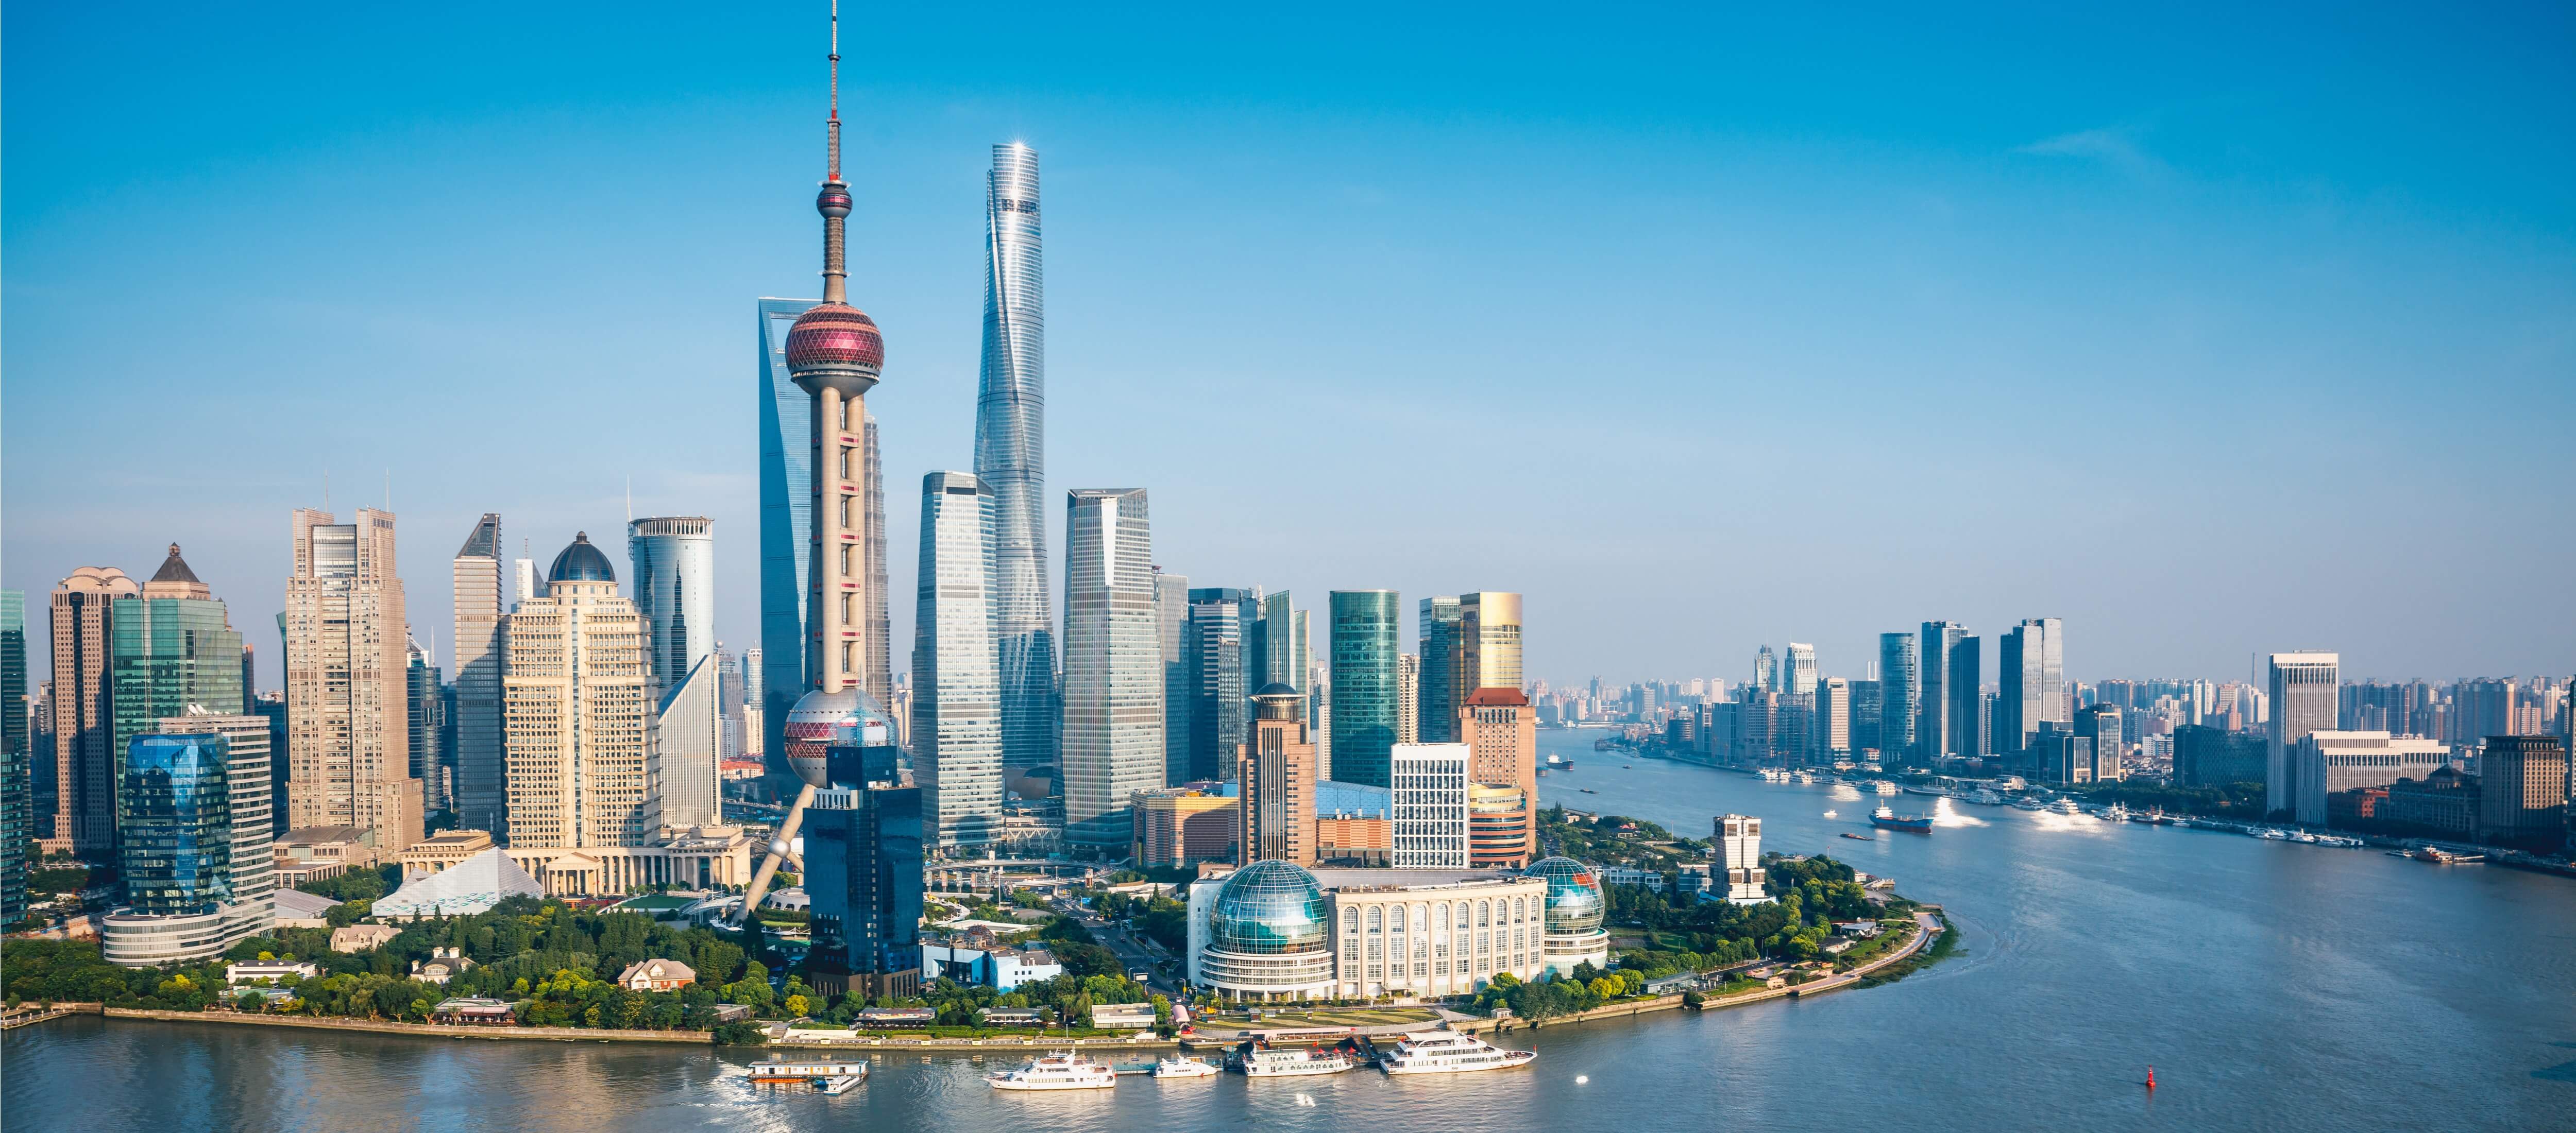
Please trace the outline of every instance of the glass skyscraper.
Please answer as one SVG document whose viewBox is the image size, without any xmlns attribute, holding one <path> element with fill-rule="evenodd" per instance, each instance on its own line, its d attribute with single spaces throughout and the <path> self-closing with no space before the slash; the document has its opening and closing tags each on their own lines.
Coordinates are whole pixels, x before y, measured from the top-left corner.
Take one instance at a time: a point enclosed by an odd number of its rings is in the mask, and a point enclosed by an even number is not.
<svg viewBox="0 0 2576 1133">
<path fill-rule="evenodd" d="M 132 912 L 150 917 L 212 913 L 230 898 L 231 838 L 226 739 L 214 734 L 169 735 L 147 732 L 136 735 L 127 747 L 119 792 L 122 875 Z"/>
<path fill-rule="evenodd" d="M 26 912 L 26 849 L 34 834 L 33 762 L 29 731 L 24 593 L 18 590 L 0 590 L 0 927 L 17 923 Z"/>
<path fill-rule="evenodd" d="M 2062 622 L 2056 618 L 2026 619 L 2001 636 L 1998 655 L 1999 692 L 1993 741 L 1999 754 L 2013 754 L 2027 749 L 2036 738 L 2041 722 L 2072 724 L 2063 687 L 2062 664 Z"/>
<path fill-rule="evenodd" d="M 758 302 L 760 565 L 763 749 L 770 774 L 788 776 L 781 733 L 788 712 L 807 687 L 807 548 L 811 533 L 812 460 L 809 395 L 793 383 L 785 352 L 787 336 L 797 318 L 817 304 L 817 300 L 762 298 Z"/>
<path fill-rule="evenodd" d="M 931 472 L 923 478 L 910 735 L 931 834 L 940 848 L 984 845 L 992 840 L 999 824 L 1003 790 L 998 683 L 990 598 L 994 559 L 993 494 L 975 476 L 962 472 Z"/>
<path fill-rule="evenodd" d="M 999 660 L 1004 760 L 1013 769 L 1056 763 L 1055 647 L 1048 591 L 1044 494 L 1044 311 L 1038 156 L 1027 145 L 1010 143 L 995 146 L 988 181 L 986 293 L 975 441 L 975 473 L 993 494 L 995 518 L 994 624 Z"/>
<path fill-rule="evenodd" d="M 1395 724 L 1399 701 L 1400 600 L 1396 590 L 1330 591 L 1327 601 L 1331 620 L 1331 740 L 1333 777 L 1338 781 L 1383 787 L 1391 786 L 1390 755 L 1396 736 Z"/>
<path fill-rule="evenodd" d="M 1416 742 L 1427 743 L 1461 742 L 1460 713 L 1466 693 L 1464 668 L 1463 614 L 1458 596 L 1437 596 L 1420 599 L 1418 617 L 1419 667 L 1416 694 Z"/>
<path fill-rule="evenodd" d="M 1919 717 L 1919 689 L 1914 635 L 1909 633 L 1881 633 L 1878 681 L 1881 693 L 1878 727 L 1878 748 L 1882 762 L 1893 763 L 1905 757 L 1914 746 L 1916 725 Z"/>
<path fill-rule="evenodd" d="M 1257 590 L 1227 587 L 1190 589 L 1188 622 L 1183 635 L 1189 674 L 1191 735 L 1181 781 L 1215 780 L 1230 776 L 1239 745 L 1248 740 L 1249 695 L 1266 683 L 1266 659 L 1255 658 L 1254 638 L 1262 604 Z"/>
<path fill-rule="evenodd" d="M 714 578 L 712 521 L 704 517 L 655 517 L 628 521 L 630 558 L 636 602 L 647 621 L 654 674 L 663 688 L 673 685 L 690 673 L 715 644 L 713 589 Z"/>
<path fill-rule="evenodd" d="M 1961 754 L 1956 743 L 1957 727 L 1949 715 L 1956 699 L 1948 690 L 1948 677 L 1953 664 L 1953 649 L 1968 633 L 1963 626 L 1944 621 L 1922 622 L 1918 642 L 1918 718 L 1915 731 L 1917 745 L 1927 764 L 1945 754 Z"/>
<path fill-rule="evenodd" d="M 192 708 L 224 716 L 246 712 L 246 691 L 242 686 L 242 635 L 228 624 L 227 609 L 191 571 L 174 544 L 159 571 L 143 586 L 141 600 L 111 604 L 110 677 L 113 751 L 123 755 L 133 737 L 158 730 L 163 718 L 187 715 Z"/>
<path fill-rule="evenodd" d="M 1152 568 L 1148 500 L 1145 489 L 1074 490 L 1068 496 L 1062 775 L 1067 843 L 1112 851 L 1131 844 L 1133 792 L 1164 786 L 1163 685 L 1155 616 L 1156 583 Z"/>
</svg>

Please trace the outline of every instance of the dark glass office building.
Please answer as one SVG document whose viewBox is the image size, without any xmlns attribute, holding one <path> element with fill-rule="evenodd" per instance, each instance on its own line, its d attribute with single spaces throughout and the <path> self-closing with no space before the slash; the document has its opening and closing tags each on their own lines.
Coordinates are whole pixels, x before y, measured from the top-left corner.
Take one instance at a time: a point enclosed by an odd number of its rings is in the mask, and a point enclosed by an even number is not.
<svg viewBox="0 0 2576 1133">
<path fill-rule="evenodd" d="M 146 733 L 131 739 L 118 794 L 121 872 L 133 913 L 148 915 L 211 914 L 230 896 L 230 812 L 226 779 L 227 743 L 221 735 Z"/>
<path fill-rule="evenodd" d="M 1331 707 L 1330 730 L 1333 778 L 1339 781 L 1391 788 L 1391 749 L 1396 739 L 1399 702 L 1398 673 L 1400 601 L 1394 590 L 1332 591 L 1328 597 L 1331 622 Z"/>
<path fill-rule="evenodd" d="M 852 994 L 879 1000 L 911 997 L 919 988 L 919 922 L 923 909 L 923 871 L 927 846 L 922 796 L 898 747 L 881 745 L 866 747 L 832 747 L 827 758 L 833 788 L 818 792 L 804 819 L 804 887 L 812 903 L 812 944 L 807 957 L 806 982 L 827 995 Z"/>
</svg>

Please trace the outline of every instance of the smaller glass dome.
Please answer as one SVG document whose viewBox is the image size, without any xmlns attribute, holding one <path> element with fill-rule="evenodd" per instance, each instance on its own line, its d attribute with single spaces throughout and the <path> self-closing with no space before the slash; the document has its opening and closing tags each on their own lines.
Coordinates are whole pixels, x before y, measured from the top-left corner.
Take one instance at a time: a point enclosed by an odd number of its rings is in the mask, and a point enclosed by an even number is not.
<svg viewBox="0 0 2576 1133">
<path fill-rule="evenodd" d="M 607 557 L 587 539 L 586 533 L 577 533 L 575 541 L 561 552 L 551 565 L 548 575 L 548 582 L 615 582 L 615 574 Z"/>
<path fill-rule="evenodd" d="M 1244 955 L 1277 955 L 1327 952 L 1329 923 L 1325 899 L 1313 875 L 1295 864 L 1277 860 L 1260 860 L 1234 874 L 1222 886 L 1211 908 L 1208 949 Z"/>
<path fill-rule="evenodd" d="M 1552 935 L 1569 935 L 1586 933 L 1601 929 L 1607 900 L 1592 867 L 1571 858 L 1557 856 L 1541 860 L 1528 868 L 1525 875 L 1544 878 L 1548 883 L 1544 931 Z"/>
</svg>

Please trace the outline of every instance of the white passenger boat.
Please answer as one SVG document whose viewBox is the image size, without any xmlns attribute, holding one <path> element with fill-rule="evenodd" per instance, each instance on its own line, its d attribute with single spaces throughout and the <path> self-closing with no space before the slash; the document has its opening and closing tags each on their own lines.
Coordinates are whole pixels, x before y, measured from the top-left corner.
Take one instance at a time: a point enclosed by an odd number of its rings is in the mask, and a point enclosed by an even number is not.
<svg viewBox="0 0 2576 1133">
<path fill-rule="evenodd" d="M 1019 1069 L 985 1075 L 986 1081 L 995 1089 L 1017 1091 L 1042 1091 L 1108 1088 L 1115 1085 L 1116 1075 L 1110 1066 L 1068 1052 L 1056 1052 L 1034 1060 Z"/>
<path fill-rule="evenodd" d="M 1978 805 L 1991 806 L 2003 805 L 2005 801 L 2003 797 L 1990 789 L 1981 788 L 1967 797 L 1967 801 Z"/>
<path fill-rule="evenodd" d="M 2247 831 L 2251 836 L 2265 840 L 2287 840 L 2288 836 L 2280 830 L 2268 828 L 2254 828 Z"/>
<path fill-rule="evenodd" d="M 1354 1069 L 1363 1061 L 1354 1053 L 1327 1047 L 1278 1047 L 1255 1041 L 1242 1051 L 1237 1065 L 1248 1077 L 1283 1077 L 1334 1074 Z"/>
<path fill-rule="evenodd" d="M 1883 796 L 1891 796 L 1899 793 L 1899 788 L 1894 782 L 1883 779 L 1870 781 L 1869 785 L 1876 794 Z"/>
<path fill-rule="evenodd" d="M 1180 1079 L 1213 1077 L 1222 1073 L 1218 1068 L 1201 1059 L 1173 1056 L 1160 1059 L 1152 1069 L 1151 1076 L 1158 1079 Z"/>
<path fill-rule="evenodd" d="M 830 1095 L 842 1094 L 864 1082 L 869 1072 L 869 1063 L 864 1060 L 798 1056 L 772 1058 L 753 1063 L 748 1069 L 748 1076 L 755 1085 L 779 1087 L 808 1087 Z"/>
<path fill-rule="evenodd" d="M 2115 802 L 2101 813 L 2100 817 L 2107 821 L 2118 822 L 2127 822 L 2132 815 L 2122 802 Z"/>
<path fill-rule="evenodd" d="M 1527 1065 L 1537 1057 L 1535 1051 L 1498 1048 L 1470 1034 L 1444 1031 L 1408 1033 L 1389 1051 L 1380 1056 L 1380 1065 L 1387 1074 L 1416 1074 L 1449 1073 L 1514 1068 Z"/>
<path fill-rule="evenodd" d="M 2047 808 L 2051 812 L 2065 816 L 2082 816 L 2083 812 L 2078 804 L 2072 798 L 2062 797 L 2050 804 Z"/>
</svg>

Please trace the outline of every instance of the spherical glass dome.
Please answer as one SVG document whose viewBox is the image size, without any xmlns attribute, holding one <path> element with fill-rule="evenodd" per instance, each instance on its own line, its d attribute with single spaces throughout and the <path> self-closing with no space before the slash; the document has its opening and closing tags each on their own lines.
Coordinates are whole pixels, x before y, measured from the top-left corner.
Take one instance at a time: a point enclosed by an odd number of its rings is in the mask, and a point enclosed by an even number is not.
<svg viewBox="0 0 2576 1133">
<path fill-rule="evenodd" d="M 1599 929 L 1603 923 L 1606 900 L 1596 874 L 1588 865 L 1567 857 L 1557 856 L 1542 860 L 1529 867 L 1525 875 L 1544 878 L 1548 883 L 1544 931 L 1553 936 L 1586 933 Z"/>
<path fill-rule="evenodd" d="M 1247 955 L 1275 955 L 1325 952 L 1328 948 L 1328 914 L 1324 897 L 1314 877 L 1306 870 L 1286 861 L 1261 860 L 1235 873 L 1221 887 L 1210 914 L 1209 949 Z"/>
<path fill-rule="evenodd" d="M 813 689 L 802 696 L 788 713 L 782 727 L 786 760 L 802 780 L 819 788 L 830 788 L 827 754 L 832 746 L 867 746 L 892 742 L 889 719 L 870 697 L 854 686 L 833 694 Z"/>
</svg>

